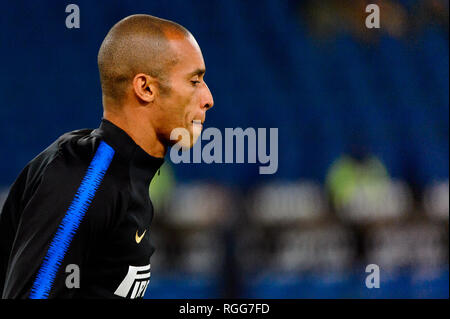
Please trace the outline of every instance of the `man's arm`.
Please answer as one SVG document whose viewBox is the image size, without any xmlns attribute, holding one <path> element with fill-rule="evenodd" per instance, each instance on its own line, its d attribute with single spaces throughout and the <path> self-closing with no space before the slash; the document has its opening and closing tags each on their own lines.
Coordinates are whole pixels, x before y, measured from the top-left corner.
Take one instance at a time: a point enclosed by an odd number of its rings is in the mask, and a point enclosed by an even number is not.
<svg viewBox="0 0 450 319">
<path fill-rule="evenodd" d="M 13 244 L 15 235 L 15 225 L 13 212 L 17 212 L 21 211 L 21 200 L 24 196 L 24 191 L 26 183 L 26 179 L 29 166 L 27 165 L 22 171 L 9 190 L 9 192 L 0 213 L 0 298 L 3 294 L 3 290 L 5 285 L 7 267 L 11 248 Z"/>
<path fill-rule="evenodd" d="M 99 146 L 92 160 L 88 166 L 78 165 L 61 157 L 56 157 L 46 168 L 38 187 L 23 208 L 19 219 L 15 224 L 15 235 L 8 261 L 2 298 L 62 298 L 75 296 L 76 289 L 67 289 L 66 284 L 67 275 L 66 270 L 67 265 L 74 264 L 82 268 L 95 237 L 101 235 L 95 232 L 102 228 L 103 218 L 111 207 L 109 203 L 100 197 L 98 191 L 114 155 L 113 148 L 102 142 Z M 6 213 L 9 207 L 5 205 L 2 215 Z"/>
</svg>

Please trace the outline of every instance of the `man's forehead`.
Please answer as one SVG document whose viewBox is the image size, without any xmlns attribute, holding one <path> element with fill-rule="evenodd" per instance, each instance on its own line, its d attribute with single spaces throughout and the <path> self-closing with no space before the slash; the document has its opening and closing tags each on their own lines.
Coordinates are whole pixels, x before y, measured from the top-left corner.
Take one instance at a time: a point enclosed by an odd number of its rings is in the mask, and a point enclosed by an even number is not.
<svg viewBox="0 0 450 319">
<path fill-rule="evenodd" d="M 192 77 L 197 75 L 200 76 L 204 75 L 205 71 L 206 71 L 205 68 L 196 68 L 195 70 L 189 73 L 188 74 L 189 77 Z"/>
<path fill-rule="evenodd" d="M 170 40 L 170 42 L 173 52 L 177 58 L 177 65 L 181 68 L 187 68 L 189 73 L 198 72 L 202 70 L 204 71 L 205 67 L 203 58 L 202 53 L 199 46 L 193 36 L 182 39 L 174 39 Z"/>
</svg>

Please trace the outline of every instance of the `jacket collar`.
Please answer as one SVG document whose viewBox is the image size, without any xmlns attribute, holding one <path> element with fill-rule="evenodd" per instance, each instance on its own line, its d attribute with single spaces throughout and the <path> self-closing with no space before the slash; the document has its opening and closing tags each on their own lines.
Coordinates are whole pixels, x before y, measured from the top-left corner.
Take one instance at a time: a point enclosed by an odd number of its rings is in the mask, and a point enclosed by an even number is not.
<svg viewBox="0 0 450 319">
<path fill-rule="evenodd" d="M 95 134 L 100 135 L 102 139 L 114 149 L 117 157 L 126 162 L 129 162 L 143 169 L 151 169 L 155 174 L 164 162 L 164 158 L 153 157 L 146 152 L 138 145 L 134 141 L 125 131 L 106 119 L 102 118 L 99 128 L 95 129 Z"/>
</svg>

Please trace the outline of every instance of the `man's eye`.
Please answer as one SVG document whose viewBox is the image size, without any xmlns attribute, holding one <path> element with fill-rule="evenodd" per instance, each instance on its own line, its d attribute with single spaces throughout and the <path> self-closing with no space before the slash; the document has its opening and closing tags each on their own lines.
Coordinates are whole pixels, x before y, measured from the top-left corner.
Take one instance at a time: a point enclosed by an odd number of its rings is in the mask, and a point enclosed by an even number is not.
<svg viewBox="0 0 450 319">
<path fill-rule="evenodd" d="M 200 81 L 194 80 L 190 82 L 194 84 L 192 85 L 198 85 L 196 84 L 200 83 Z"/>
</svg>

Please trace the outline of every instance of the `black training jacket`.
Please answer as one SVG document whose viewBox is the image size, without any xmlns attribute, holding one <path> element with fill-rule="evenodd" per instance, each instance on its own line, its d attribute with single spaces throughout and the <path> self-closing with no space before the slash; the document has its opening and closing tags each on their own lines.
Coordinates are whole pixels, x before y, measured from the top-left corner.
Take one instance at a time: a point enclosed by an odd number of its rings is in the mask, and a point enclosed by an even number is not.
<svg viewBox="0 0 450 319">
<path fill-rule="evenodd" d="M 165 159 L 152 157 L 136 144 L 127 133 L 106 119 L 102 119 L 98 129 L 82 129 L 64 134 L 28 164 L 22 171 L 12 186 L 0 216 L 0 295 L 4 298 L 136 298 L 143 297 L 150 278 L 150 258 L 154 251 L 150 241 L 151 232 L 149 228 L 153 217 L 153 208 L 149 195 L 149 185 L 154 175 L 163 163 Z"/>
</svg>

